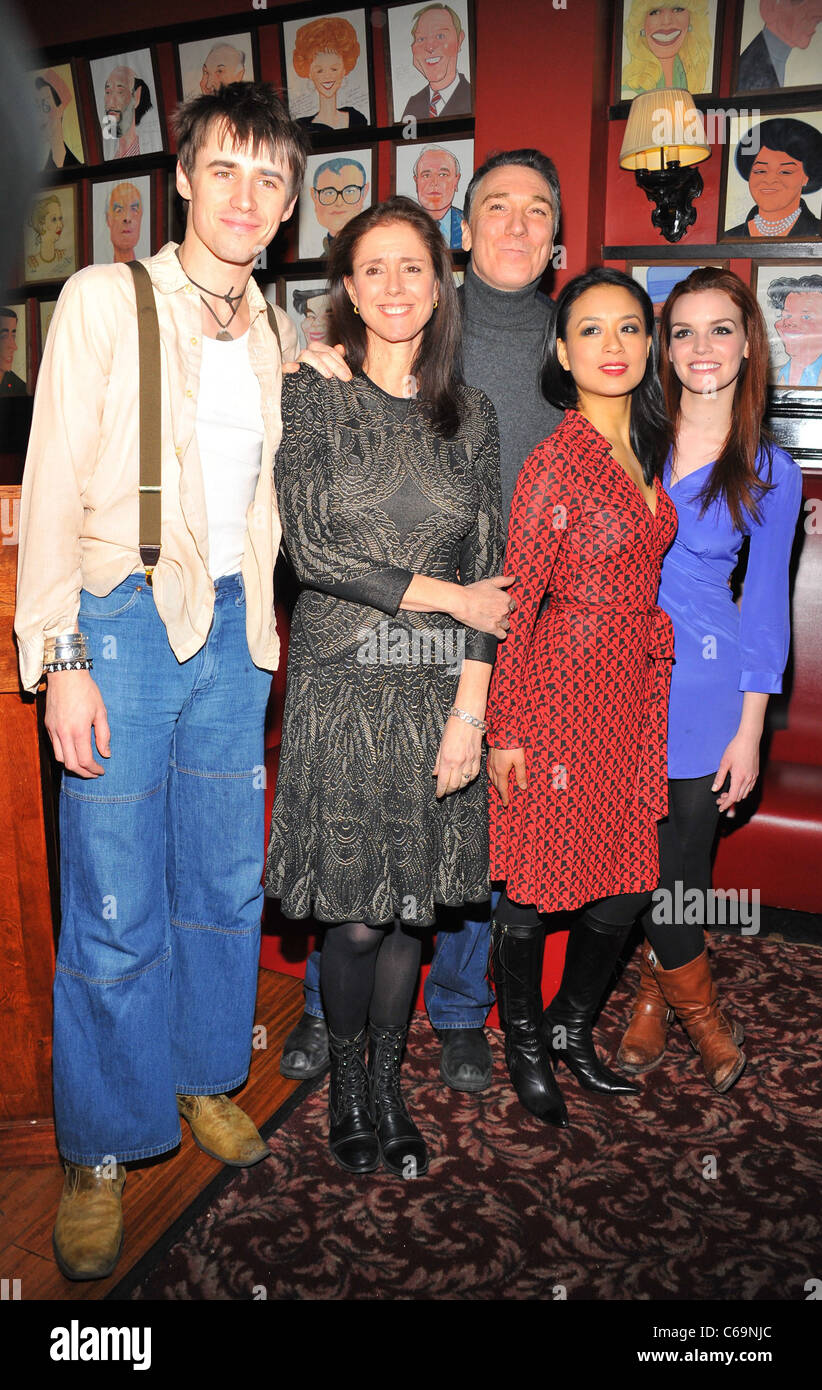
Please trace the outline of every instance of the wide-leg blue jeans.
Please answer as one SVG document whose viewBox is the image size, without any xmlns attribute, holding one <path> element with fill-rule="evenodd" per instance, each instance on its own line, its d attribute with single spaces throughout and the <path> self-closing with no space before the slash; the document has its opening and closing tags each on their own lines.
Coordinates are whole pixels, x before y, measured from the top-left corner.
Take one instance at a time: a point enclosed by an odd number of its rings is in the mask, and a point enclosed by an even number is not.
<svg viewBox="0 0 822 1390">
<path fill-rule="evenodd" d="M 203 649 L 182 664 L 175 659 L 144 575 L 132 575 L 102 599 L 83 590 L 78 625 L 90 638 L 96 680 L 106 706 L 111 732 L 111 758 L 94 755 L 106 772 L 94 780 L 63 773 L 60 803 L 62 920 L 54 992 L 54 1097 L 58 1144 L 63 1157 L 82 1164 L 141 1159 L 172 1149 L 181 1137 L 175 1094 L 219 1094 L 243 1084 L 250 1061 L 259 951 L 264 843 L 264 721 L 272 674 L 254 666 L 248 652 L 244 587 L 239 574 L 217 580 L 213 624 Z"/>
</svg>

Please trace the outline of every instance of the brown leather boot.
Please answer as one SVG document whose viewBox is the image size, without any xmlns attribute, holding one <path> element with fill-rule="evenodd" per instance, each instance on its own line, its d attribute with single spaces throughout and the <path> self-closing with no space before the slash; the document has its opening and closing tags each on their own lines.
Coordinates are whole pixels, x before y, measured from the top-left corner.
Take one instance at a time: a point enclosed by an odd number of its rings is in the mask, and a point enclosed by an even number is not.
<svg viewBox="0 0 822 1390">
<path fill-rule="evenodd" d="M 207 1154 L 230 1166 L 251 1166 L 269 1157 L 271 1153 L 249 1116 L 224 1094 L 191 1096 L 177 1094 L 178 1111 L 189 1123 L 196 1143 Z"/>
<path fill-rule="evenodd" d="M 658 963 L 652 968 L 663 995 L 684 1027 L 695 1050 L 699 1053 L 707 1079 L 715 1090 L 723 1094 L 736 1082 L 745 1067 L 746 1059 L 738 1045 L 744 1039 L 744 1030 L 739 1022 L 732 1022 L 720 1011 L 715 983 L 711 971 L 706 949 L 694 960 L 674 970 L 664 971 Z"/>
<path fill-rule="evenodd" d="M 106 1278 L 115 1268 L 123 1244 L 123 1226 L 121 1196 L 126 1174 L 122 1164 L 87 1166 L 66 1162 L 64 1183 L 53 1234 L 53 1247 L 59 1270 L 68 1280 L 81 1281 Z"/>
<path fill-rule="evenodd" d="M 640 959 L 640 980 L 633 1007 L 633 1013 L 617 1054 L 617 1062 L 623 1070 L 631 1074 L 643 1074 L 657 1067 L 664 1055 L 669 1028 L 674 1018 L 674 1010 L 669 1007 L 661 991 L 649 959 L 651 954 L 650 942 L 643 942 Z"/>
</svg>

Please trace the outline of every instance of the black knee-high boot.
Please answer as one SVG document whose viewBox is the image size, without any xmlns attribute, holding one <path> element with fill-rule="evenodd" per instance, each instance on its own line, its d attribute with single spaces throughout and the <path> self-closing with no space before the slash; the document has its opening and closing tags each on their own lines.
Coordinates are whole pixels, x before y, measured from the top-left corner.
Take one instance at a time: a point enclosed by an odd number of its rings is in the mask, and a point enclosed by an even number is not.
<svg viewBox="0 0 822 1390">
<path fill-rule="evenodd" d="M 541 1013 L 541 976 L 545 934 L 543 926 L 509 925 L 493 920 L 492 924 L 491 967 L 501 1024 L 505 1035 L 505 1054 L 509 1074 L 520 1103 L 537 1118 L 560 1127 L 568 1127 L 567 1110 L 554 1078 L 546 1046 L 540 1031 Z"/>
<path fill-rule="evenodd" d="M 586 911 L 571 927 L 560 989 L 543 1016 L 543 1029 L 545 1040 L 555 1062 L 563 1060 L 585 1089 L 606 1094 L 636 1095 L 641 1089 L 624 1076 L 606 1067 L 598 1058 L 592 1039 L 592 1021 L 631 926 L 606 924 Z"/>
</svg>

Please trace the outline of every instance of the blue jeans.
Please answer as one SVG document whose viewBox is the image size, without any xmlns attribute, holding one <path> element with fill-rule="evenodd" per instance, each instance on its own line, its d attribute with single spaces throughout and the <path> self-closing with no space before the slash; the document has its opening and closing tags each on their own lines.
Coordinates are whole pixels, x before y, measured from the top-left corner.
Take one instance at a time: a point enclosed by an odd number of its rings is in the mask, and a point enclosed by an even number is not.
<svg viewBox="0 0 822 1390">
<path fill-rule="evenodd" d="M 249 1068 L 258 969 L 264 840 L 264 719 L 272 675 L 253 666 L 246 639 L 244 586 L 238 574 L 217 580 L 213 623 L 203 649 L 181 664 L 173 654 L 144 575 L 134 574 L 101 599 L 83 590 L 78 625 L 90 638 L 95 678 L 106 706 L 111 733 L 111 758 L 95 756 L 106 772 L 95 780 L 64 773 L 60 799 L 62 920 L 54 990 L 54 1099 L 58 1144 L 63 1157 L 82 1164 L 143 1159 L 177 1146 L 180 1130 L 175 1094 L 219 1094 L 243 1084 Z"/>
<path fill-rule="evenodd" d="M 490 916 L 495 910 L 500 897 L 500 891 L 493 891 L 489 916 L 480 920 L 465 920 L 459 930 L 442 930 L 437 933 L 432 963 L 424 985 L 424 999 L 431 1023 L 436 1030 L 481 1028 L 495 999 L 486 977 L 490 936 Z M 320 951 L 314 950 L 307 960 L 305 978 L 305 1011 L 316 1019 L 324 1016 L 319 984 Z"/>
</svg>

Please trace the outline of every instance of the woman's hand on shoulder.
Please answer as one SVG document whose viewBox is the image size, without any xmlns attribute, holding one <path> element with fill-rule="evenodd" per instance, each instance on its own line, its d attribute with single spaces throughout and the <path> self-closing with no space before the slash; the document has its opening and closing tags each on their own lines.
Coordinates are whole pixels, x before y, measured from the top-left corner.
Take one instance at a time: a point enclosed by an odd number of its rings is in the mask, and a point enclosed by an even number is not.
<svg viewBox="0 0 822 1390">
<path fill-rule="evenodd" d="M 503 807 L 507 808 L 509 803 L 509 782 L 510 772 L 514 770 L 517 787 L 521 790 L 527 789 L 527 775 L 523 748 L 504 749 L 489 747 L 487 767 L 489 778 L 501 800 Z"/>
<path fill-rule="evenodd" d="M 295 362 L 283 364 L 283 374 L 290 374 L 298 371 L 300 365 L 304 363 L 312 367 L 322 376 L 327 379 L 335 377 L 344 381 L 351 380 L 353 374 L 345 361 L 343 344 L 332 346 L 327 344 L 317 343 L 313 347 L 304 349 Z"/>
</svg>

